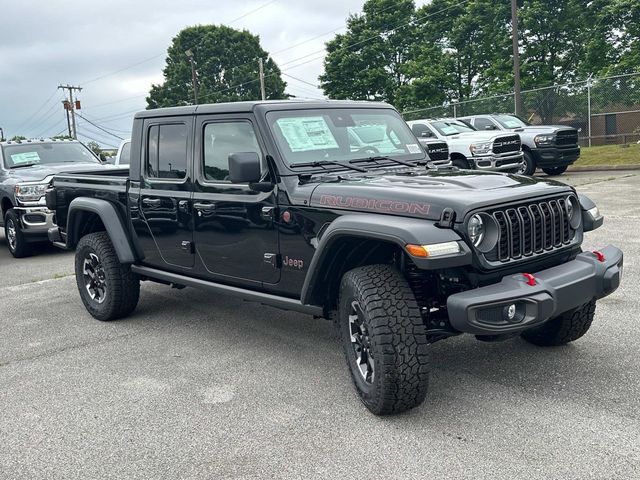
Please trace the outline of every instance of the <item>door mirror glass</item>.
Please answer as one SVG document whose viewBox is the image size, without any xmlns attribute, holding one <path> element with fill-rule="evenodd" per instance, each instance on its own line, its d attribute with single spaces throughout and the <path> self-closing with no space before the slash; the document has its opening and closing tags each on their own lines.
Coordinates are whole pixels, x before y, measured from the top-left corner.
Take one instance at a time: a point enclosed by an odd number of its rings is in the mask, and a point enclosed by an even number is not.
<svg viewBox="0 0 640 480">
<path fill-rule="evenodd" d="M 493 125 L 486 125 L 485 128 L 485 130 L 496 130 L 496 127 Z"/>
<path fill-rule="evenodd" d="M 229 170 L 229 180 L 233 183 L 252 183 L 259 182 L 261 178 L 261 161 L 259 155 L 255 152 L 239 152 L 230 154 L 228 158 Z"/>
</svg>

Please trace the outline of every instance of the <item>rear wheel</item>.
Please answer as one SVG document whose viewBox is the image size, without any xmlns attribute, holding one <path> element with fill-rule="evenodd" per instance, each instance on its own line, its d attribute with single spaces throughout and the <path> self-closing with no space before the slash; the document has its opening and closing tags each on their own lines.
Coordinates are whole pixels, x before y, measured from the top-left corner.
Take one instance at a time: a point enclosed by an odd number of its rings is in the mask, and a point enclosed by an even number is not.
<svg viewBox="0 0 640 480">
<path fill-rule="evenodd" d="M 530 152 L 525 151 L 523 154 L 523 161 L 518 169 L 518 173 L 522 175 L 529 175 L 529 176 L 534 174 L 536 169 L 536 165 L 535 160 Z"/>
<path fill-rule="evenodd" d="M 76 280 L 81 298 L 88 312 L 95 318 L 102 321 L 114 320 L 129 315 L 135 308 L 138 302 L 140 287 L 139 277 L 131 272 L 130 266 L 121 264 L 109 237 L 105 231 L 87 235 L 80 240 L 76 249 L 75 266 Z"/>
<path fill-rule="evenodd" d="M 13 209 L 12 209 L 7 212 L 4 220 L 5 228 L 5 237 L 9 251 L 16 258 L 21 258 L 29 256 L 32 254 L 32 246 L 28 243 L 22 230 L 19 217 Z"/>
<path fill-rule="evenodd" d="M 559 166 L 561 167 L 543 168 L 544 173 L 545 173 L 550 176 L 555 176 L 563 174 L 567 169 L 567 166 Z"/>
<path fill-rule="evenodd" d="M 538 327 L 526 331 L 521 334 L 522 338 L 531 343 L 540 346 L 560 346 L 576 340 L 582 337 L 589 329 L 591 325 L 595 314 L 596 303 L 595 299 L 548 321 Z"/>
<path fill-rule="evenodd" d="M 341 281 L 338 317 L 337 321 L 346 358 L 356 390 L 362 402 L 373 414 L 380 415 L 398 413 L 420 405 L 426 396 L 428 385 L 428 344 L 426 330 L 414 295 L 406 280 L 398 271 L 387 265 L 373 265 L 357 268 L 346 273 Z"/>
</svg>

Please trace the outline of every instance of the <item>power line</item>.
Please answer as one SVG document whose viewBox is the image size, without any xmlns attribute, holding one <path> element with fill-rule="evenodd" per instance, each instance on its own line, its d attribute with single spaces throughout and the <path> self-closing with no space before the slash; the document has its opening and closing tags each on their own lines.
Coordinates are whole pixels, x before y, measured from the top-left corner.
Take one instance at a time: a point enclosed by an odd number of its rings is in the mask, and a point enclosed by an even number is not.
<svg viewBox="0 0 640 480">
<path fill-rule="evenodd" d="M 230 21 L 226 22 L 228 24 L 235 23 L 235 22 L 244 18 L 268 6 L 271 4 L 275 3 L 276 0 L 271 0 L 266 3 L 242 15 Z"/>
<path fill-rule="evenodd" d="M 44 115 L 41 118 L 37 120 L 35 124 L 30 126 L 31 127 L 25 130 L 31 131 L 39 130 L 48 120 L 54 116 L 59 106 L 57 103 L 54 103 Z"/>
<path fill-rule="evenodd" d="M 282 72 L 282 75 L 284 75 L 292 79 L 296 80 L 305 84 L 311 86 L 315 88 L 318 88 L 318 85 L 312 83 L 299 78 L 286 73 Z"/>
<path fill-rule="evenodd" d="M 16 131 L 18 131 L 32 120 L 51 100 L 56 95 L 57 91 L 57 89 L 51 94 L 52 95 L 46 99 L 41 105 L 38 109 L 19 125 L 16 129 Z"/>
<path fill-rule="evenodd" d="M 112 136 L 121 140 L 124 140 L 124 138 L 111 132 L 96 124 L 86 118 L 78 113 L 77 112 L 77 116 L 102 131 Z"/>
</svg>

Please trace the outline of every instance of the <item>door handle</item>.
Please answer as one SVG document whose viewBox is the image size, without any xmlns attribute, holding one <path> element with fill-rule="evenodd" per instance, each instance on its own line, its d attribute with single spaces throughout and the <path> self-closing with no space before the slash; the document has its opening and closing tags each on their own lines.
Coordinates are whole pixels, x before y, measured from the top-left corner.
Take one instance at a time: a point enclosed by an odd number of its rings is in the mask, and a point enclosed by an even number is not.
<svg viewBox="0 0 640 480">
<path fill-rule="evenodd" d="M 144 198 L 142 201 L 143 204 L 147 206 L 160 206 L 161 202 L 161 199 L 148 198 Z"/>
<path fill-rule="evenodd" d="M 203 203 L 197 202 L 193 204 L 193 207 L 198 210 L 209 211 L 215 210 L 216 208 L 215 204 L 211 203 Z"/>
</svg>

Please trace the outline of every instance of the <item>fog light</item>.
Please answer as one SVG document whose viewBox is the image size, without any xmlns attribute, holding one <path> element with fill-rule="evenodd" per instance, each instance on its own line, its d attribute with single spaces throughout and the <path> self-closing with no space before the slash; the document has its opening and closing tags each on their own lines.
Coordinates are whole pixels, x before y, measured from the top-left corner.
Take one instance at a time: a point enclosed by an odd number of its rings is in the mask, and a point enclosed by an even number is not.
<svg viewBox="0 0 640 480">
<path fill-rule="evenodd" d="M 508 320 L 512 321 L 514 318 L 516 314 L 516 305 L 514 304 L 512 304 L 507 307 L 507 314 Z"/>
</svg>

